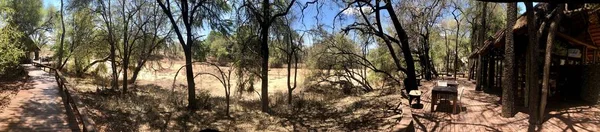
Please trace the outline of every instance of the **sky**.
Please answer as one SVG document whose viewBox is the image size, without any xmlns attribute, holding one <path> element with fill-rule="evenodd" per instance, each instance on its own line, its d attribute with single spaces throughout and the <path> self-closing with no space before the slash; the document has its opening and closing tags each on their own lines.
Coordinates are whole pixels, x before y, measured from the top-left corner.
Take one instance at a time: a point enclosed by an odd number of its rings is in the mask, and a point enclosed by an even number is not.
<svg viewBox="0 0 600 132">
<path fill-rule="evenodd" d="M 335 16 L 341 11 L 343 7 L 332 2 L 321 2 L 320 4 L 321 8 L 317 8 L 314 4 L 309 6 L 303 11 L 304 17 L 301 16 L 302 8 L 301 6 L 295 5 L 292 9 L 292 13 L 297 14 L 296 22 L 292 23 L 293 28 L 302 34 L 302 31 L 305 31 L 311 29 L 317 25 L 325 25 L 325 29 L 330 32 L 335 31 L 339 31 L 340 28 L 353 22 L 351 14 L 353 13 L 357 13 L 357 10 L 349 10 L 342 13 L 341 16 L 346 20 L 335 19 Z M 43 0 L 44 7 L 53 6 L 57 7 L 57 10 L 60 6 L 60 0 Z M 523 13 L 525 8 L 523 3 L 520 1 L 518 5 L 520 9 L 519 14 Z M 211 31 L 207 27 L 198 34 L 202 35 L 206 35 Z M 312 37 L 308 36 L 304 39 L 304 43 L 312 43 Z M 386 13 L 382 13 L 383 18 L 387 18 L 388 14 Z M 304 3 L 309 0 L 297 0 L 301 3 Z M 389 20 L 384 19 L 382 20 L 388 22 Z"/>
</svg>

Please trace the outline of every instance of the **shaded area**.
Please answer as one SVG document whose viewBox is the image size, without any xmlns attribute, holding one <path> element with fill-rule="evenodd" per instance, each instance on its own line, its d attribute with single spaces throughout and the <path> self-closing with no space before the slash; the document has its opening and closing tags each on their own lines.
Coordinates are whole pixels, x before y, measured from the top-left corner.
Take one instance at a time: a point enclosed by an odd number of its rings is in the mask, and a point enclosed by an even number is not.
<svg viewBox="0 0 600 132">
<path fill-rule="evenodd" d="M 344 95 L 341 88 L 327 84 L 323 85 L 317 85 L 294 92 L 293 107 L 287 104 L 287 92 L 276 92 L 270 95 L 271 103 L 271 114 L 260 112 L 260 100 L 243 97 L 249 94 L 257 93 L 233 93 L 232 98 L 230 117 L 225 114 L 225 97 L 210 95 L 208 90 L 198 89 L 197 94 L 200 110 L 191 113 L 186 110 L 186 95 L 184 86 L 178 86 L 173 89 L 162 87 L 156 84 L 136 85 L 136 89 L 122 95 L 118 90 L 104 89 L 98 89 L 95 81 L 87 79 L 76 79 L 79 92 L 81 100 L 90 108 L 89 117 L 93 119 L 101 131 L 194 131 L 208 129 L 215 129 L 223 131 L 305 131 L 316 130 L 320 131 L 333 130 L 349 131 L 354 130 L 390 130 L 392 126 L 398 123 L 400 111 L 395 108 L 399 106 L 401 96 L 392 89 L 383 89 L 368 93 L 358 93 L 351 95 Z"/>
<path fill-rule="evenodd" d="M 27 70 L 30 77 L 28 82 L 19 88 L 17 95 L 11 100 L 9 105 L 4 109 L 0 115 L 0 131 L 70 131 L 73 126 L 69 126 L 68 118 L 65 113 L 57 87 L 55 82 L 53 76 L 30 65 L 24 65 L 25 69 Z"/>
<path fill-rule="evenodd" d="M 518 108 L 519 112 L 513 118 L 505 118 L 501 116 L 501 106 L 498 95 L 484 93 L 474 90 L 473 84 L 463 79 L 459 79 L 459 84 L 465 88 L 462 100 L 463 108 L 461 112 L 455 114 L 451 113 L 451 103 L 447 101 L 441 101 L 441 105 L 437 107 L 435 112 L 430 112 L 431 102 L 431 97 L 430 89 L 434 84 L 430 82 L 424 82 L 420 90 L 425 91 L 422 97 L 423 109 L 413 109 L 413 115 L 417 131 L 456 131 L 460 132 L 465 131 L 526 131 L 529 126 L 528 120 L 529 116 L 526 109 Z M 545 116 L 544 122 L 540 127 L 542 131 L 600 131 L 600 107 L 580 101 L 560 101 L 558 102 L 550 102 L 548 105 L 548 112 Z"/>
</svg>

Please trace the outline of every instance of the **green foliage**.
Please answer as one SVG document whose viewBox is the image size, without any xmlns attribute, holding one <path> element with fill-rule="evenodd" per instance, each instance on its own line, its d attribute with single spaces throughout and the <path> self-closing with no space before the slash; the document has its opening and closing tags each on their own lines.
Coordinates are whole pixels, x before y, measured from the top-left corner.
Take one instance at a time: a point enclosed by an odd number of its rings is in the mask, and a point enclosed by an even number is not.
<svg viewBox="0 0 600 132">
<path fill-rule="evenodd" d="M 341 34 L 337 34 L 329 35 L 327 33 L 323 33 L 320 40 L 316 40 L 314 44 L 310 48 L 308 52 L 309 56 L 313 56 L 308 58 L 308 66 L 317 69 L 342 69 L 345 67 L 351 68 L 356 67 L 353 62 L 356 62 L 356 56 L 350 55 L 353 54 L 358 55 L 358 50 L 355 42 L 351 40 L 345 35 Z"/>
<path fill-rule="evenodd" d="M 204 54 L 198 52 L 204 52 L 208 51 L 208 53 L 204 53 L 205 54 L 209 54 L 207 55 L 212 58 L 217 62 L 221 64 L 225 64 L 231 62 L 232 57 L 231 55 L 233 43 L 233 41 L 228 38 L 223 34 L 219 32 L 211 31 L 208 36 L 205 40 L 202 45 L 206 48 L 199 51 L 193 51 L 198 54 Z"/>
<path fill-rule="evenodd" d="M 260 41 L 257 35 L 257 26 L 247 25 L 241 25 L 236 31 L 232 39 L 235 40 L 233 46 L 231 54 L 233 58 L 234 63 L 233 64 L 236 70 L 236 74 L 239 80 L 237 85 L 238 87 L 237 89 L 239 93 L 245 91 L 248 92 L 252 92 L 255 90 L 253 86 L 255 81 L 259 80 L 259 75 L 261 68 L 261 64 L 260 45 Z"/>
<path fill-rule="evenodd" d="M 18 31 L 17 31 L 13 28 L 7 26 L 2 29 L 1 28 L 0 37 L 0 76 L 6 74 L 8 70 L 9 71 L 18 67 L 19 62 L 20 58 L 24 56 L 24 52 L 16 46 L 21 44 L 21 43 L 18 38 L 21 38 L 22 34 Z"/>
<path fill-rule="evenodd" d="M 4 0 L 0 2 L 0 12 L 10 27 L 11 26 L 16 27 L 16 30 L 24 32 L 26 34 L 30 34 L 34 31 L 36 27 L 38 27 L 42 17 L 42 4 L 41 0 Z"/>
</svg>

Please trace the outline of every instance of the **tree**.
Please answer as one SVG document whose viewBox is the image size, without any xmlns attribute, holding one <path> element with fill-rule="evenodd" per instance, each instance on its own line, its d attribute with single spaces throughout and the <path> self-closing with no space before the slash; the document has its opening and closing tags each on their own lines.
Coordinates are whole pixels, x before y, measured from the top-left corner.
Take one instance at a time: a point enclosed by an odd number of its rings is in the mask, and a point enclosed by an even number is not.
<svg viewBox="0 0 600 132">
<path fill-rule="evenodd" d="M 529 117 L 530 130 L 535 130 L 535 127 L 538 122 L 539 118 L 539 106 L 538 106 L 540 90 L 538 86 L 538 81 L 539 79 L 537 58 L 539 54 L 538 49 L 538 45 L 536 27 L 537 29 L 536 18 L 534 15 L 533 2 L 525 2 L 527 18 L 528 36 L 529 43 L 528 44 L 526 54 L 526 86 L 529 90 L 529 111 L 530 119 Z"/>
<path fill-rule="evenodd" d="M 115 33 L 116 31 L 113 24 L 114 24 L 111 7 L 111 1 L 113 0 L 102 1 L 104 0 L 99 0 L 96 2 L 100 5 L 99 9 L 98 9 L 104 23 L 103 23 L 105 27 L 105 31 L 107 35 L 107 37 L 105 38 L 110 46 L 110 54 L 109 56 L 111 64 L 112 76 L 112 83 L 111 88 L 116 89 L 118 86 L 118 77 L 116 61 L 116 50 L 117 42 Z"/>
<path fill-rule="evenodd" d="M 517 3 L 507 3 L 507 24 L 505 32 L 506 37 L 504 55 L 504 66 L 503 75 L 502 94 L 502 117 L 513 117 L 515 112 L 515 99 L 516 81 L 517 83 L 516 76 L 515 47 L 514 42 L 513 27 L 516 21 L 517 13 Z"/>
<path fill-rule="evenodd" d="M 161 10 L 156 3 L 146 3 L 140 10 L 140 12 L 136 18 L 134 23 L 143 23 L 144 21 L 148 21 L 147 24 L 136 24 L 140 32 L 141 36 L 137 36 L 142 40 L 136 43 L 132 43 L 136 47 L 134 51 L 137 51 L 137 54 L 131 53 L 137 56 L 135 60 L 136 63 L 131 80 L 132 83 L 135 83 L 137 79 L 139 73 L 148 60 L 150 60 L 154 55 L 156 50 L 165 44 L 168 38 L 171 34 L 173 30 L 169 29 L 166 29 L 165 25 L 167 19 L 165 15 L 161 15 Z M 160 33 L 166 30 L 166 33 Z"/>
<path fill-rule="evenodd" d="M 144 6 L 146 4 L 145 1 L 128 1 L 124 0 L 120 2 L 121 6 L 121 10 L 120 11 L 123 28 L 123 34 L 122 32 L 123 38 L 122 66 L 123 78 L 123 93 L 127 92 L 128 81 L 127 75 L 128 77 L 128 71 L 131 55 L 133 51 L 134 46 L 137 40 L 141 39 L 141 37 L 138 37 L 141 32 L 143 27 L 148 23 L 148 19 L 137 19 L 138 21 L 133 22 L 132 20 L 139 12 Z M 130 6 L 127 6 L 127 3 L 134 4 Z M 132 33 L 131 30 L 136 30 Z"/>
<path fill-rule="evenodd" d="M 182 0 L 178 2 L 172 2 L 169 0 L 156 0 L 166 16 L 169 18 L 170 22 L 184 51 L 186 64 L 185 67 L 188 86 L 188 109 L 193 110 L 197 109 L 197 104 L 195 96 L 195 85 L 193 76 L 192 55 L 191 47 L 195 44 L 195 40 L 198 36 L 194 35 L 195 31 L 191 30 L 203 26 L 206 21 L 214 29 L 222 32 L 226 32 L 229 30 L 227 26 L 231 23 L 222 19 L 220 15 L 229 11 L 230 7 L 225 0 L 217 0 L 195 1 Z M 173 6 L 170 5 L 175 3 L 181 13 L 176 13 L 177 10 L 172 10 Z M 181 22 L 175 19 L 176 15 L 182 18 Z M 184 31 L 181 31 L 180 26 L 182 22 Z"/>
<path fill-rule="evenodd" d="M 262 12 L 263 13 L 259 13 L 259 9 L 254 3 L 249 0 L 244 0 L 244 5 L 242 6 L 246 8 L 259 24 L 260 28 L 260 36 L 259 34 L 260 42 L 260 51 L 262 57 L 261 63 L 261 67 L 262 67 L 260 76 L 262 81 L 261 84 L 261 109 L 264 113 L 269 111 L 268 86 L 268 76 L 269 54 L 269 29 L 275 20 L 280 17 L 287 15 L 296 0 L 292 0 L 285 7 L 281 7 L 279 11 L 272 15 L 273 10 L 271 8 L 272 3 L 268 0 L 262 0 L 261 4 Z"/>
<path fill-rule="evenodd" d="M 438 76 L 438 74 L 433 64 L 432 60 L 430 56 L 431 42 L 430 40 L 431 36 L 432 28 L 437 24 L 438 18 L 442 17 L 441 14 L 443 9 L 446 8 L 446 1 L 440 0 L 427 0 L 423 1 L 417 0 L 411 0 L 407 1 L 402 1 L 398 9 L 401 16 L 405 18 L 403 24 L 407 25 L 407 34 L 413 39 L 418 39 L 412 42 L 421 42 L 417 49 L 421 67 L 423 70 L 423 74 L 426 80 L 432 80 L 433 75 Z M 412 44 L 416 46 L 418 44 Z"/>
<path fill-rule="evenodd" d="M 6 26 L 1 28 L 0 29 L 0 54 L 0 67 L 0 77 L 4 77 L 4 76 L 9 74 L 11 70 L 16 69 L 19 63 L 19 59 L 24 55 L 23 51 L 17 47 L 22 42 L 18 41 L 13 41 L 21 37 L 22 33 L 18 31 L 11 27 Z"/>
<path fill-rule="evenodd" d="M 417 90 L 416 79 L 414 61 L 410 48 L 409 44 L 409 40 L 406 32 L 403 28 L 396 14 L 392 5 L 392 1 L 357 1 L 349 1 L 345 2 L 346 6 L 339 14 L 345 10 L 349 9 L 351 7 L 368 8 L 372 9 L 375 14 L 375 24 L 372 24 L 369 18 L 363 10 L 358 10 L 361 14 L 363 22 L 356 22 L 348 26 L 345 30 L 357 30 L 361 32 L 370 34 L 382 38 L 385 42 L 387 48 L 394 61 L 397 71 L 401 71 L 405 73 L 406 77 L 404 81 L 405 91 L 407 93 L 411 90 Z M 385 10 L 387 11 L 392 22 L 393 28 L 397 35 L 392 36 L 385 32 L 382 27 L 381 14 L 381 10 Z M 392 45 L 392 41 L 401 49 L 405 64 L 406 64 L 406 68 L 402 67 L 400 61 L 396 55 L 396 51 Z M 381 2 L 385 5 L 380 6 Z M 377 30 L 375 27 L 372 26 L 377 26 Z"/>
<path fill-rule="evenodd" d="M 487 66 L 484 63 L 484 58 L 485 57 L 480 54 L 478 58 L 477 75 L 476 91 L 481 91 L 482 87 L 486 87 L 485 82 L 484 75 L 486 74 L 485 70 Z M 486 27 L 486 22 L 488 10 L 487 12 L 487 2 L 479 2 L 479 8 L 481 11 L 481 15 L 479 18 L 479 23 L 478 27 Z M 477 38 L 477 42 L 479 46 L 479 48 L 483 48 L 486 36 L 486 28 L 478 28 Z"/>
<path fill-rule="evenodd" d="M 539 115 L 539 119 L 544 119 L 545 109 L 547 103 L 547 99 L 549 86 L 550 68 L 551 64 L 551 58 L 553 47 L 554 42 L 555 44 L 555 35 L 559 27 L 561 21 L 565 6 L 564 4 L 560 4 L 555 10 L 555 14 L 553 19 L 548 30 L 548 35 L 546 40 L 545 57 L 543 71 L 543 76 L 541 94 L 541 98 Z M 542 120 L 538 120 L 538 124 L 541 124 Z"/>
</svg>

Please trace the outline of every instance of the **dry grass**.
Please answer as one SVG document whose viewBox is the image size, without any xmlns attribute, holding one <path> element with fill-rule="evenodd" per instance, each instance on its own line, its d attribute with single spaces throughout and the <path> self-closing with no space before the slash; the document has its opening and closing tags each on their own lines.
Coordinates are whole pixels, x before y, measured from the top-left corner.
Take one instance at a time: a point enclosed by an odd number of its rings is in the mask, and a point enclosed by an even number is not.
<svg viewBox="0 0 600 132">
<path fill-rule="evenodd" d="M 310 130 L 390 130 L 397 120 L 389 118 L 400 113 L 396 108 L 400 102 L 400 95 L 393 89 L 378 89 L 374 92 L 351 95 L 343 95 L 341 88 L 327 84 L 317 84 L 304 82 L 304 76 L 308 75 L 309 71 L 303 69 L 299 70 L 298 87 L 295 91 L 293 99 L 293 108 L 287 102 L 287 68 L 271 68 L 269 75 L 269 86 L 271 114 L 260 112 L 260 102 L 257 93 L 237 93 L 233 86 L 231 109 L 230 116 L 226 116 L 225 107 L 224 88 L 215 78 L 208 76 L 203 76 L 196 78 L 197 90 L 197 97 L 199 101 L 200 110 L 193 112 L 188 112 L 185 107 L 187 103 L 187 91 L 185 85 L 185 77 L 182 70 L 173 87 L 173 78 L 178 68 L 182 66 L 183 62 L 163 62 L 149 65 L 161 64 L 161 68 L 147 68 L 140 75 L 134 89 L 125 95 L 111 90 L 95 90 L 102 88 L 97 84 L 108 85 L 107 81 L 97 81 L 104 79 L 82 78 L 72 78 L 73 85 L 82 95 L 83 100 L 91 110 L 90 117 L 95 120 L 102 131 L 129 131 L 188 130 L 195 131 L 209 128 L 224 131 L 288 131 L 299 130 L 303 131 Z M 214 68 L 202 65 L 194 65 L 194 71 L 214 72 Z M 260 91 L 260 82 L 255 83 L 256 91 Z M 232 84 L 236 84 L 236 78 L 232 77 Z"/>
</svg>

